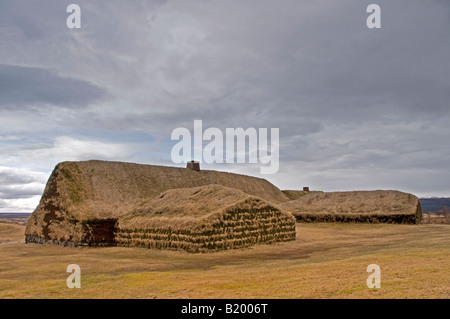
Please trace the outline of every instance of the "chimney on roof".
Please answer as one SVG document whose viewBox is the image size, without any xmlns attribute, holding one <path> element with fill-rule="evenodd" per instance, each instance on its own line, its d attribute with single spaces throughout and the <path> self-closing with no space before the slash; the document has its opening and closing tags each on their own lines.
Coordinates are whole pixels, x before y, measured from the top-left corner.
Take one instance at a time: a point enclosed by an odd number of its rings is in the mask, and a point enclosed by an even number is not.
<svg viewBox="0 0 450 319">
<path fill-rule="evenodd" d="M 193 161 L 187 162 L 187 168 L 197 171 L 200 171 L 200 163 L 196 161 L 192 160 Z"/>
</svg>

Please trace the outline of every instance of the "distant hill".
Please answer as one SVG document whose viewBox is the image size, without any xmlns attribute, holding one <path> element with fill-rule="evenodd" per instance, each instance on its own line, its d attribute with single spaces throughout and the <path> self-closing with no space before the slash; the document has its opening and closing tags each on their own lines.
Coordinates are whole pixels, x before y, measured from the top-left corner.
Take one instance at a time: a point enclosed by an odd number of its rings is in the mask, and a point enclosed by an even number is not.
<svg viewBox="0 0 450 319">
<path fill-rule="evenodd" d="M 430 212 L 439 211 L 443 209 L 445 207 L 449 209 L 450 209 L 450 198 L 420 198 L 420 200 L 422 207 L 423 212 Z"/>
<path fill-rule="evenodd" d="M 0 213 L 0 219 L 5 219 L 24 218 L 28 218 L 31 214 L 32 213 Z"/>
</svg>

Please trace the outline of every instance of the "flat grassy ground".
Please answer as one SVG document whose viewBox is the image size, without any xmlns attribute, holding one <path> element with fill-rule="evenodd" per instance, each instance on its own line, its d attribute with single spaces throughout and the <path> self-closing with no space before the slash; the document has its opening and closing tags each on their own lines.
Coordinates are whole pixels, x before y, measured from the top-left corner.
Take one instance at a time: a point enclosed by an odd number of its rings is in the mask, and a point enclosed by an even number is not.
<svg viewBox="0 0 450 319">
<path fill-rule="evenodd" d="M 203 254 L 190 254 L 184 252 L 115 247 L 101 248 L 66 248 L 58 246 L 30 244 L 23 244 L 24 225 L 0 223 L 0 298 L 450 298 L 450 225 L 324 224 L 297 224 L 297 241 L 257 246 L 245 249 Z M 66 269 L 68 264 L 78 264 L 81 268 L 81 289 L 69 289 L 66 285 Z M 381 289 L 370 289 L 365 285 L 368 274 L 365 270 L 369 264 L 378 264 L 381 268 Z"/>
</svg>

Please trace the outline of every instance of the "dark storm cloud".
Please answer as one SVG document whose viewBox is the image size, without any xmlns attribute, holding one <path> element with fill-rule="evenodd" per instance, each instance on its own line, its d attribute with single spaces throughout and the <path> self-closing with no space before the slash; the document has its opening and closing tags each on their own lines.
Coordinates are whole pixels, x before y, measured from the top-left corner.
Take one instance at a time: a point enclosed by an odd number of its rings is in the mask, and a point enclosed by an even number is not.
<svg viewBox="0 0 450 319">
<path fill-rule="evenodd" d="M 3 185 L 7 185 L 24 184 L 34 182 L 36 179 L 33 177 L 28 175 L 15 173 L 15 172 L 11 170 L 7 170 L 5 171 L 0 171 L 0 184 Z"/>
<path fill-rule="evenodd" d="M 127 53 L 126 48 L 133 47 L 138 57 L 142 53 L 136 43 L 148 43 L 148 60 L 137 60 L 155 72 L 147 72 L 133 64 L 119 75 L 148 84 L 148 90 L 138 93 L 148 97 L 147 103 L 137 103 L 132 106 L 133 111 L 113 114 L 88 114 L 98 119 L 98 123 L 108 128 L 137 128 L 161 132 L 189 123 L 194 119 L 202 119 L 211 126 L 223 127 L 232 126 L 282 127 L 285 136 L 314 133 L 329 125 L 363 125 L 368 122 L 390 123 L 434 119 L 448 115 L 449 109 L 447 102 L 450 98 L 450 68 L 446 58 L 450 52 L 450 39 L 445 35 L 450 26 L 445 12 L 449 5 L 443 2 L 403 2 L 381 1 L 383 22 L 381 30 L 370 30 L 365 26 L 366 4 L 360 1 L 318 1 L 313 4 L 302 1 L 264 2 L 255 9 L 253 3 L 208 3 L 188 0 L 189 6 L 169 3 L 155 15 L 147 32 L 137 33 L 132 32 L 133 25 L 125 24 L 118 31 L 112 26 L 103 32 L 115 33 L 109 44 L 114 46 L 114 52 Z M 109 40 L 92 33 L 90 38 L 103 45 Z M 170 32 L 177 18 L 184 23 L 176 28 L 178 33 Z M 112 6 L 107 9 L 114 17 L 117 13 Z M 100 31 L 102 23 L 100 18 L 95 24 Z M 132 15 L 134 9 L 129 9 L 124 15 Z M 149 17 L 154 13 L 147 8 Z"/>
<path fill-rule="evenodd" d="M 5 186 L 1 185 L 3 186 L 0 186 L 0 198 L 5 199 L 16 199 L 27 198 L 39 195 L 42 195 L 42 186 L 40 185 L 26 185 L 18 187 Z"/>
<path fill-rule="evenodd" d="M 46 69 L 34 67 L 28 67 L 0 64 L 0 108 L 21 108 L 31 106 L 39 106 L 45 104 L 50 104 L 61 107 L 83 107 L 105 95 L 105 90 L 88 82 L 82 80 L 58 76 L 53 72 Z"/>
<path fill-rule="evenodd" d="M 0 199 L 7 200 L 13 199 L 28 198 L 42 194 L 43 187 L 45 182 L 44 174 L 33 173 L 25 170 L 22 170 L 5 167 L 0 167 Z"/>
</svg>

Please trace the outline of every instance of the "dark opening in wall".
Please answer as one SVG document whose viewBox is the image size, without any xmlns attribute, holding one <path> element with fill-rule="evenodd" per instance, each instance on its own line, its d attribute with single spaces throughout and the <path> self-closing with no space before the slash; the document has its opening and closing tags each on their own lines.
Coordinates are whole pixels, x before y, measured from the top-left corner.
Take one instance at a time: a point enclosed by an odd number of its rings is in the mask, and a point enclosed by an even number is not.
<svg viewBox="0 0 450 319">
<path fill-rule="evenodd" d="M 92 246 L 103 245 L 113 245 L 115 242 L 115 236 L 117 224 L 117 219 L 113 218 L 108 219 L 95 219 L 87 221 L 82 222 L 83 232 L 83 238 L 82 242 Z"/>
</svg>

